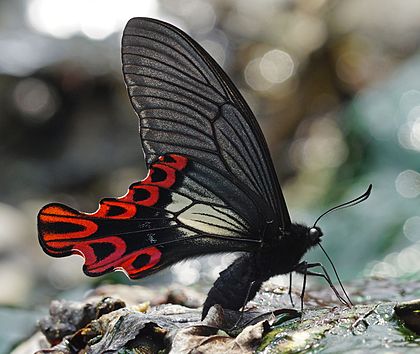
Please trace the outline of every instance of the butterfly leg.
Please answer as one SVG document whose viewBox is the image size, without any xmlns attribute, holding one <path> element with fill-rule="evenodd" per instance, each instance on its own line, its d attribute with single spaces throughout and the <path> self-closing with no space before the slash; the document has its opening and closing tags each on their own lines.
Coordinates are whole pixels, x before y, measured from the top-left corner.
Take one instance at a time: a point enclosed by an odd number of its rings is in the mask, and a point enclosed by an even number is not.
<svg viewBox="0 0 420 354">
<path fill-rule="evenodd" d="M 290 272 L 289 275 L 289 288 L 288 293 L 292 307 L 295 307 L 292 296 L 292 272 Z"/>
<path fill-rule="evenodd" d="M 298 273 L 303 275 L 304 276 L 301 294 L 300 297 L 301 307 L 301 311 L 303 311 L 303 303 L 304 295 L 306 288 L 306 283 L 307 279 L 306 279 L 308 272 L 308 268 L 310 268 L 310 264 L 309 264 L 305 261 L 303 261 L 297 265 L 292 271 L 296 271 Z M 289 294 L 291 297 L 291 279 L 292 277 L 290 275 L 290 281 Z"/>
<path fill-rule="evenodd" d="M 251 293 L 255 285 L 256 281 L 252 281 L 249 286 L 248 288 L 246 297 L 242 307 L 241 308 L 241 314 L 240 319 L 242 319 L 245 308 L 245 307 L 247 303 L 250 299 Z"/>
<path fill-rule="evenodd" d="M 306 284 L 308 271 L 308 264 L 305 260 L 302 265 L 303 265 L 302 269 L 302 273 L 300 273 L 304 275 L 302 289 L 300 298 L 301 304 L 301 312 L 303 312 L 303 308 L 304 296 L 306 288 Z"/>
<path fill-rule="evenodd" d="M 252 281 L 249 286 L 248 288 L 246 297 L 242 307 L 241 306 L 240 315 L 238 319 L 235 323 L 234 326 L 229 329 L 229 331 L 231 331 L 237 328 L 239 323 L 240 323 L 243 318 L 244 310 L 245 312 L 245 307 L 250 298 L 251 292 L 255 284 L 255 281 Z"/>
<path fill-rule="evenodd" d="M 333 291 L 342 304 L 349 306 L 347 305 L 349 305 L 347 301 L 338 293 L 338 291 L 334 285 L 332 284 L 331 280 L 328 275 L 324 275 L 326 274 L 316 272 L 308 271 L 307 274 L 312 276 L 316 276 L 324 278 L 328 283 L 330 287 Z"/>
<path fill-rule="evenodd" d="M 296 269 L 296 272 L 300 273 L 300 274 L 315 276 L 324 278 L 326 280 L 330 287 L 333 291 L 342 304 L 349 306 L 352 304 L 346 293 L 345 293 L 348 300 L 348 301 L 341 296 L 336 288 L 333 284 L 329 275 L 325 267 L 320 263 L 309 263 L 303 262 L 298 265 L 299 268 Z M 310 268 L 314 268 L 315 267 L 319 267 L 322 269 L 323 273 L 313 272 L 314 271 L 309 271 Z"/>
</svg>

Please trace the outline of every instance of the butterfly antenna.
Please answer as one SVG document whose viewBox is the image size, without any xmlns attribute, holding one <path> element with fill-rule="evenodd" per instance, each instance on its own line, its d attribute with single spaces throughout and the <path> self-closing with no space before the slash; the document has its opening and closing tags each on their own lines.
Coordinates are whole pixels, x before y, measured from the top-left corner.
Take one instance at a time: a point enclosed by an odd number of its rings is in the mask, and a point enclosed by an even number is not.
<svg viewBox="0 0 420 354">
<path fill-rule="evenodd" d="M 351 305 L 354 306 L 347 293 L 342 283 L 334 265 L 331 259 L 325 250 L 322 246 L 321 243 L 318 243 L 318 244 L 327 258 L 332 267 L 336 277 L 342 290 L 345 295 L 345 296 Z"/>
<path fill-rule="evenodd" d="M 372 185 L 371 183 L 365 193 L 358 197 L 352 200 L 339 205 L 331 208 L 329 209 L 318 217 L 313 226 L 314 228 L 318 222 L 322 217 L 331 212 L 337 210 L 342 209 L 356 205 L 362 202 L 368 198 L 369 198 L 372 189 Z"/>
</svg>

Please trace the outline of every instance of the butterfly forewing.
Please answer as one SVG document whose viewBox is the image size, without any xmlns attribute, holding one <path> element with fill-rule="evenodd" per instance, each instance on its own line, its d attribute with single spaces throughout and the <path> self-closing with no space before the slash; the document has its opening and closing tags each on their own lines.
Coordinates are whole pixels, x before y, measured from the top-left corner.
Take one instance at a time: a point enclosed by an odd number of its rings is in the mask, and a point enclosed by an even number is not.
<svg viewBox="0 0 420 354">
<path fill-rule="evenodd" d="M 289 227 L 290 219 L 277 179 L 264 138 L 254 116 L 234 85 L 215 61 L 193 40 L 180 30 L 166 23 L 146 18 L 135 18 L 130 20 L 125 29 L 122 42 L 122 56 L 124 76 L 132 103 L 140 118 L 140 131 L 147 162 L 153 162 L 156 157 L 169 152 L 189 156 L 234 180 L 238 188 L 251 195 L 258 205 L 256 212 L 262 214 L 264 221 L 274 220 L 279 223 L 278 227 Z M 213 190 L 220 190 L 216 180 Z"/>
</svg>

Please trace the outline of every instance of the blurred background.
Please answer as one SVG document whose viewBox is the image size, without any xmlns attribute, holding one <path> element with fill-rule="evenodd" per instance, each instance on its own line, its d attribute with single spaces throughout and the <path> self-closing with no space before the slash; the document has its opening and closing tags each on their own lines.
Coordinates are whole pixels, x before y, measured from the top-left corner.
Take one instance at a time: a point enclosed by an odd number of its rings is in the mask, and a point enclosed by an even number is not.
<svg viewBox="0 0 420 354">
<path fill-rule="evenodd" d="M 81 298 L 84 291 L 101 282 L 128 282 L 122 273 L 96 279 L 87 278 L 81 271 L 83 260 L 79 257 L 52 259 L 42 252 L 37 242 L 36 214 L 45 203 L 58 201 L 84 211 L 95 211 L 100 198 L 124 195 L 130 184 L 146 175 L 138 132 L 138 122 L 129 102 L 121 74 L 120 45 L 122 31 L 128 19 L 137 16 L 153 17 L 169 21 L 187 32 L 211 53 L 232 78 L 253 110 L 266 136 L 293 220 L 311 224 L 325 209 L 359 195 L 372 183 L 373 191 L 369 200 L 355 207 L 331 214 L 320 222 L 325 235 L 323 243 L 344 280 L 369 276 L 420 278 L 420 8 L 420 2 L 415 0 L 274 0 L 252 1 L 228 0 L 107 0 L 0 0 L 0 305 L 0 351 L 29 331 L 53 297 Z M 161 285 L 171 282 L 207 287 L 233 258 L 229 255 L 189 261 L 135 283 Z M 326 261 L 315 249 L 308 260 Z"/>
</svg>

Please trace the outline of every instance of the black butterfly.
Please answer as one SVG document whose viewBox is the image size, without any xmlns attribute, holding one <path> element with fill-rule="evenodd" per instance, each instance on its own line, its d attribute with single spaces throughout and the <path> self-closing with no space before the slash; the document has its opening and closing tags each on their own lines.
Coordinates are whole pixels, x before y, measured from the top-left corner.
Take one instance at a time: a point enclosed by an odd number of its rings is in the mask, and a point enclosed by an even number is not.
<svg viewBox="0 0 420 354">
<path fill-rule="evenodd" d="M 132 278 L 144 277 L 181 260 L 205 254 L 239 251 L 245 252 L 219 275 L 204 304 L 203 319 L 212 305 L 219 304 L 225 308 L 237 310 L 254 297 L 263 282 L 272 276 L 297 271 L 306 274 L 322 276 L 333 286 L 327 273 L 313 273 L 309 269 L 321 265 L 301 262 L 302 256 L 313 246 L 320 245 L 322 233 L 318 226 L 309 227 L 291 222 L 263 134 L 252 112 L 232 82 L 208 53 L 186 34 L 170 24 L 147 18 L 133 18 L 127 23 L 122 40 L 122 57 L 124 77 L 132 104 L 140 119 L 140 132 L 149 172 L 147 178 L 130 186 L 126 196 L 114 199 L 103 199 L 96 213 L 84 213 L 60 204 L 48 204 L 38 214 L 39 241 L 45 252 L 52 256 L 61 257 L 77 253 L 85 257 L 84 273 L 94 277 L 121 268 Z M 355 204 L 367 198 L 370 192 L 371 186 L 363 196 L 328 211 Z M 333 288 L 344 304 L 348 302 Z"/>
</svg>

